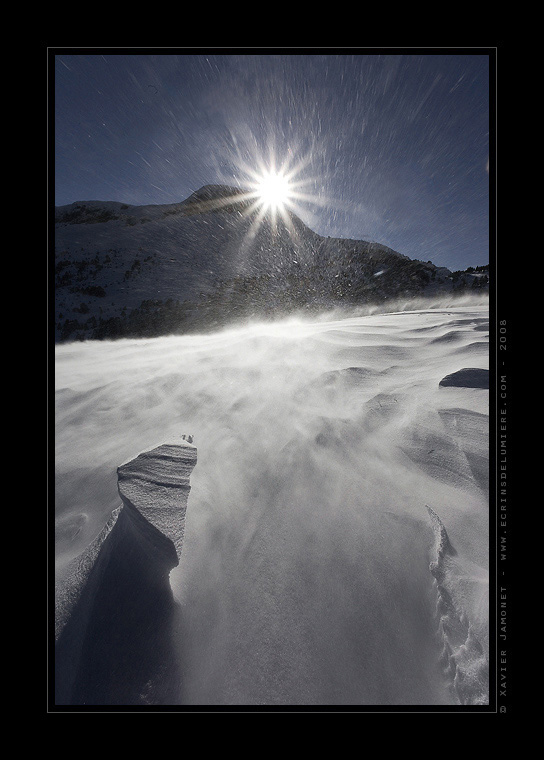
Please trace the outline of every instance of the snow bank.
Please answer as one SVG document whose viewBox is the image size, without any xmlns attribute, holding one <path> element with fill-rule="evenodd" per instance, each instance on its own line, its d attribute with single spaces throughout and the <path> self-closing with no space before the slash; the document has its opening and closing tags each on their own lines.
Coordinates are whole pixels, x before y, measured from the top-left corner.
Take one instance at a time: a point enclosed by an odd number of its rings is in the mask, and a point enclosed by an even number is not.
<svg viewBox="0 0 544 760">
<path fill-rule="evenodd" d="M 150 666 L 157 654 L 150 651 L 150 644 L 163 634 L 157 629 L 172 603 L 168 579 L 170 571 L 177 565 L 181 554 L 184 522 L 189 490 L 189 475 L 196 462 L 196 448 L 182 439 L 157 447 L 118 468 L 119 490 L 123 505 L 115 509 L 101 532 L 82 553 L 57 574 L 55 594 L 55 618 L 56 660 L 55 687 L 57 704 L 139 703 L 144 682 L 140 673 L 144 661 L 153 673 L 157 665 Z M 122 677 L 118 679 L 118 659 L 124 662 Z M 146 639 L 139 641 L 140 627 L 146 630 Z"/>
<path fill-rule="evenodd" d="M 429 568 L 436 581 L 437 595 L 437 618 L 439 622 L 439 632 L 443 639 L 442 665 L 450 680 L 454 695 L 461 704 L 489 704 L 489 669 L 488 650 L 485 644 L 487 632 L 483 631 L 484 646 L 480 640 L 480 633 L 467 614 L 462 596 L 463 586 L 467 581 L 477 585 L 479 579 L 486 587 L 487 583 L 486 578 L 471 577 L 467 567 L 451 558 L 457 555 L 450 542 L 444 525 L 433 509 L 427 506 L 435 536 L 434 557 L 430 563 Z"/>
</svg>

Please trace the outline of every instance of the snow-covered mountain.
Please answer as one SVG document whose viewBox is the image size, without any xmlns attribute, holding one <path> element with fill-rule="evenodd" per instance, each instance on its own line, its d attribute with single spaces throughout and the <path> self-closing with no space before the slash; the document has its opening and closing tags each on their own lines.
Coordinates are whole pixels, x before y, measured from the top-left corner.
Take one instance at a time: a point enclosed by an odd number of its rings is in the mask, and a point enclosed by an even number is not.
<svg viewBox="0 0 544 760">
<path fill-rule="evenodd" d="M 157 335 L 215 327 L 241 318 L 283 316 L 294 311 L 377 303 L 394 298 L 429 294 L 486 285 L 486 274 L 454 273 L 431 263 L 413 260 L 383 245 L 372 242 L 322 237 L 311 230 L 293 213 L 263 216 L 243 190 L 221 185 L 207 185 L 179 204 L 134 206 L 116 202 L 86 201 L 55 208 L 55 339 L 59 341 L 90 338 Z"/>
</svg>

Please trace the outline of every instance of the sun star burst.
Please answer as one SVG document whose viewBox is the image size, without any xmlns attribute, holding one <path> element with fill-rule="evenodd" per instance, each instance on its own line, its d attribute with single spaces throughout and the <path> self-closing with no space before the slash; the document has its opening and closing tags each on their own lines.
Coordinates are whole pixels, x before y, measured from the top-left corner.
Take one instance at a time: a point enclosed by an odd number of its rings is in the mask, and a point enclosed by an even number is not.
<svg viewBox="0 0 544 760">
<path fill-rule="evenodd" d="M 326 206 L 328 201 L 323 194 L 314 192 L 317 182 L 315 175 L 310 175 L 308 170 L 312 163 L 312 150 L 300 150 L 295 146 L 287 149 L 282 161 L 274 147 L 269 147 L 267 157 L 254 148 L 233 137 L 231 151 L 227 163 L 233 167 L 232 173 L 236 177 L 237 185 L 244 191 L 242 196 L 236 198 L 244 203 L 243 215 L 251 220 L 246 237 L 251 240 L 262 226 L 268 226 L 274 233 L 286 227 L 291 235 L 298 235 L 294 215 L 305 221 L 312 216 L 311 208 L 318 206 Z"/>
<path fill-rule="evenodd" d="M 289 201 L 291 197 L 291 188 L 289 180 L 284 174 L 270 171 L 264 174 L 258 181 L 255 189 L 259 200 L 267 209 L 276 210 L 281 210 Z"/>
</svg>

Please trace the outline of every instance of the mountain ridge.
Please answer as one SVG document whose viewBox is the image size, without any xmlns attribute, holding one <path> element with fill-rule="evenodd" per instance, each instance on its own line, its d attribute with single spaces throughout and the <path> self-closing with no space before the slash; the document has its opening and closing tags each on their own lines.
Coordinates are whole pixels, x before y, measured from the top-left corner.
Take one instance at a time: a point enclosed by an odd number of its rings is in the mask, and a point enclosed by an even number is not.
<svg viewBox="0 0 544 760">
<path fill-rule="evenodd" d="M 222 185 L 205 185 L 179 203 L 139 206 L 113 201 L 82 201 L 55 207 L 55 340 L 96 339 L 130 336 L 139 337 L 214 328 L 244 318 L 276 318 L 303 309 L 311 311 L 333 307 L 378 303 L 393 299 L 487 287 L 487 273 L 456 273 L 428 262 L 416 261 L 380 243 L 342 238 L 323 237 L 312 230 L 290 210 L 283 215 L 261 214 L 254 196 L 243 189 Z"/>
</svg>

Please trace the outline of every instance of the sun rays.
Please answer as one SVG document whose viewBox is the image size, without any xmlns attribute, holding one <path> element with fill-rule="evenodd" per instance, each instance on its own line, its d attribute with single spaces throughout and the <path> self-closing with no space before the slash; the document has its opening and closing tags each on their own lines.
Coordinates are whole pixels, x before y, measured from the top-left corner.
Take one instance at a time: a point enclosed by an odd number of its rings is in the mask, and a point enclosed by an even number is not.
<svg viewBox="0 0 544 760">
<path fill-rule="evenodd" d="M 316 176 L 315 154 L 320 150 L 315 143 L 303 147 L 295 144 L 278 149 L 274 139 L 265 150 L 259 148 L 254 135 L 235 136 L 232 132 L 228 144 L 223 144 L 221 156 L 216 155 L 217 167 L 221 167 L 218 176 L 222 189 L 231 193 L 214 194 L 205 204 L 198 204 L 199 210 L 206 211 L 235 210 L 248 223 L 241 251 L 261 232 L 274 235 L 282 235 L 286 232 L 294 238 L 298 237 L 300 230 L 300 221 L 308 226 L 314 221 L 316 207 L 330 207 L 330 201 L 323 192 L 323 177 L 321 172 Z"/>
<path fill-rule="evenodd" d="M 286 149 L 284 158 L 280 161 L 277 154 L 273 149 L 269 149 L 267 157 L 245 148 L 243 154 L 234 140 L 235 147 L 234 154 L 230 156 L 233 173 L 243 193 L 237 197 L 243 204 L 243 215 L 252 219 L 248 235 L 249 239 L 255 235 L 264 224 L 275 233 L 281 221 L 292 235 L 296 235 L 296 229 L 293 219 L 293 214 L 302 219 L 308 215 L 308 205 L 324 205 L 324 199 L 318 196 L 313 190 L 317 183 L 310 173 L 311 153 Z"/>
</svg>

